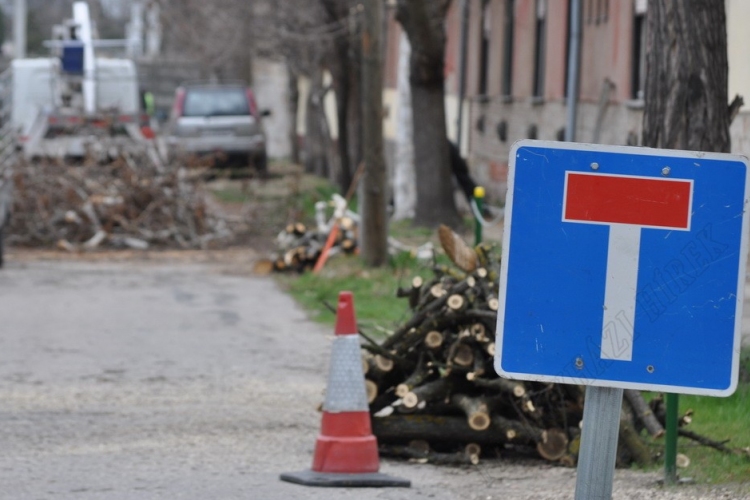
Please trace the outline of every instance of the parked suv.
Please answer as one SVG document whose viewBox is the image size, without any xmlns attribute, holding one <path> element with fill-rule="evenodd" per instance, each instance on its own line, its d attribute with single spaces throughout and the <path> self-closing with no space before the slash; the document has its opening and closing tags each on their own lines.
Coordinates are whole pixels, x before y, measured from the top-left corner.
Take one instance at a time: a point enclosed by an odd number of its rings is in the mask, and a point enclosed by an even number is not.
<svg viewBox="0 0 750 500">
<path fill-rule="evenodd" d="M 251 89 L 241 84 L 186 84 L 176 90 L 174 103 L 168 127 L 167 143 L 171 154 L 216 155 L 220 158 L 239 159 L 244 163 L 253 165 L 259 173 L 265 174 L 267 170 L 266 139 L 260 118 L 270 115 L 269 111 L 259 111 Z"/>
</svg>

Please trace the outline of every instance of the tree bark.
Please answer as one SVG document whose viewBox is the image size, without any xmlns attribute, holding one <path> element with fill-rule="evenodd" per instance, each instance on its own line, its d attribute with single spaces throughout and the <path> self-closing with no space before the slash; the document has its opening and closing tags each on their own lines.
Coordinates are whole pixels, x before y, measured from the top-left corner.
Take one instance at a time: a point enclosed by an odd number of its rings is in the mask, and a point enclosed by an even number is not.
<svg viewBox="0 0 750 500">
<path fill-rule="evenodd" d="M 394 202 L 393 220 L 409 219 L 414 217 L 416 204 L 416 178 L 414 162 L 413 131 L 413 116 L 411 104 L 411 96 L 409 80 L 409 60 L 411 51 L 407 35 L 403 32 L 399 42 L 398 81 L 397 89 L 399 106 L 398 110 L 396 148 L 393 182 Z"/>
<path fill-rule="evenodd" d="M 369 266 L 381 266 L 386 263 L 388 255 L 387 235 L 386 198 L 387 177 L 383 149 L 383 115 L 382 100 L 383 90 L 381 44 L 382 16 L 383 6 L 381 0 L 365 0 L 364 5 L 364 15 L 362 41 L 363 70 L 362 74 L 363 92 L 362 109 L 363 119 L 364 169 L 361 186 L 361 198 L 360 205 L 362 218 L 360 231 L 361 245 L 361 254 L 365 263 Z"/>
<path fill-rule="evenodd" d="M 299 88 L 298 90 L 299 78 L 297 72 L 292 69 L 291 65 L 288 65 L 289 82 L 288 80 L 289 101 L 290 119 L 289 131 L 288 131 L 291 149 L 290 152 L 290 158 L 293 163 L 300 163 L 300 153 L 299 142 L 297 132 L 297 123 L 299 100 Z"/>
<path fill-rule="evenodd" d="M 696 0 L 654 0 L 649 2 L 647 23 L 645 105 L 643 121 L 643 146 L 711 152 L 728 152 L 730 148 L 727 83 L 728 79 L 726 18 L 724 2 Z"/>
<path fill-rule="evenodd" d="M 417 201 L 414 223 L 421 226 L 437 227 L 440 223 L 455 227 L 461 223 L 455 204 L 449 159 L 444 98 L 444 65 L 446 36 L 445 31 L 445 17 L 451 0 L 398 0 L 396 17 L 406 31 L 411 45 L 410 66 L 410 77 L 413 117 L 415 170 L 417 183 Z"/>
<path fill-rule="evenodd" d="M 357 74 L 353 70 L 353 54 L 354 49 L 351 37 L 347 36 L 339 36 L 334 39 L 333 44 L 331 61 L 329 65 L 336 97 L 337 113 L 337 123 L 339 168 L 335 181 L 342 193 L 347 192 L 352 181 L 353 174 L 352 169 L 352 159 L 349 153 L 349 120 L 351 97 L 351 88 L 353 84 L 358 84 Z M 326 21 L 330 23 L 339 22 L 346 19 L 349 14 L 350 2 L 343 0 L 322 0 L 321 4 L 326 14 Z"/>
</svg>

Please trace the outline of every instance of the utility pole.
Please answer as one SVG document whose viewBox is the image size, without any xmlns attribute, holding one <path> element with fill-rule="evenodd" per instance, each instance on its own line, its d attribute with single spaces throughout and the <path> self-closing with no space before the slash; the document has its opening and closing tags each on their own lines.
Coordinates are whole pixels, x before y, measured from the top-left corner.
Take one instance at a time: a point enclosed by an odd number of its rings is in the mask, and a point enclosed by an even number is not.
<svg viewBox="0 0 750 500">
<path fill-rule="evenodd" d="M 360 252 L 366 264 L 375 267 L 384 265 L 387 259 L 386 172 L 383 150 L 382 121 L 383 117 L 382 100 L 383 91 L 382 70 L 381 34 L 383 14 L 383 0 L 365 0 L 362 33 L 362 103 L 364 168 L 360 186 L 361 243 Z"/>
<path fill-rule="evenodd" d="M 14 58 L 20 59 L 26 57 L 26 53 L 27 37 L 26 33 L 27 23 L 27 7 L 26 0 L 15 0 L 14 5 L 13 19 L 14 25 L 13 29 L 14 33 Z"/>
<path fill-rule="evenodd" d="M 567 102 L 565 136 L 565 141 L 572 142 L 576 140 L 576 131 L 579 77 L 579 68 L 581 33 L 581 0 L 571 0 L 570 17 L 569 21 L 570 25 L 570 32 L 568 61 Z"/>
</svg>

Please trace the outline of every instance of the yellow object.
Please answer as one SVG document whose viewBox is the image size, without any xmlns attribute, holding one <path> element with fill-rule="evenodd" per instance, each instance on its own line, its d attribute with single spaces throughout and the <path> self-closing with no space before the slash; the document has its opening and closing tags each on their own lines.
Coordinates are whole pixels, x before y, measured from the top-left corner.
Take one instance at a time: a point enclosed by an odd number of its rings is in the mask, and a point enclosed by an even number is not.
<svg viewBox="0 0 750 500">
<path fill-rule="evenodd" d="M 476 186 L 474 189 L 474 193 L 473 193 L 475 198 L 484 198 L 485 196 L 485 189 L 481 186 Z"/>
</svg>

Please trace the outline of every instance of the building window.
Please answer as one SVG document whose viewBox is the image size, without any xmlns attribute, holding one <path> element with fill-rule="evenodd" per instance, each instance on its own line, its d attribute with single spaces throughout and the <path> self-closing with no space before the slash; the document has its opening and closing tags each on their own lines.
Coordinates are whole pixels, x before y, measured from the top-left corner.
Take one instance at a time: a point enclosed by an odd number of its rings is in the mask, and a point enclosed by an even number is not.
<svg viewBox="0 0 750 500">
<path fill-rule="evenodd" d="M 596 24 L 602 23 L 606 23 L 608 21 L 609 5 L 609 0 L 596 0 L 597 5 L 596 6 L 597 10 L 596 15 Z"/>
<path fill-rule="evenodd" d="M 646 20 L 647 0 L 636 0 L 635 5 L 633 28 L 633 40 L 632 63 L 631 97 L 638 100 L 643 99 L 644 95 L 645 79 L 645 64 Z"/>
<path fill-rule="evenodd" d="M 586 16 L 586 24 L 593 24 L 606 23 L 608 20 L 610 0 L 587 0 L 585 6 Z"/>
<path fill-rule="evenodd" d="M 488 86 L 489 73 L 488 71 L 489 61 L 491 27 L 491 19 L 490 4 L 489 0 L 483 0 L 482 4 L 481 19 L 481 25 L 480 57 L 479 66 L 480 71 L 479 80 L 479 94 L 484 95 L 488 94 Z"/>
<path fill-rule="evenodd" d="M 536 5 L 536 28 L 535 47 L 534 64 L 533 97 L 543 97 L 544 93 L 545 48 L 546 36 L 546 8 L 547 4 L 546 0 L 537 0 Z"/>
<path fill-rule="evenodd" d="M 504 45 L 503 68 L 503 84 L 502 91 L 504 96 L 512 96 L 512 80 L 513 58 L 514 46 L 513 42 L 514 38 L 514 14 L 515 10 L 514 5 L 514 0 L 505 0 L 504 28 Z"/>
</svg>

